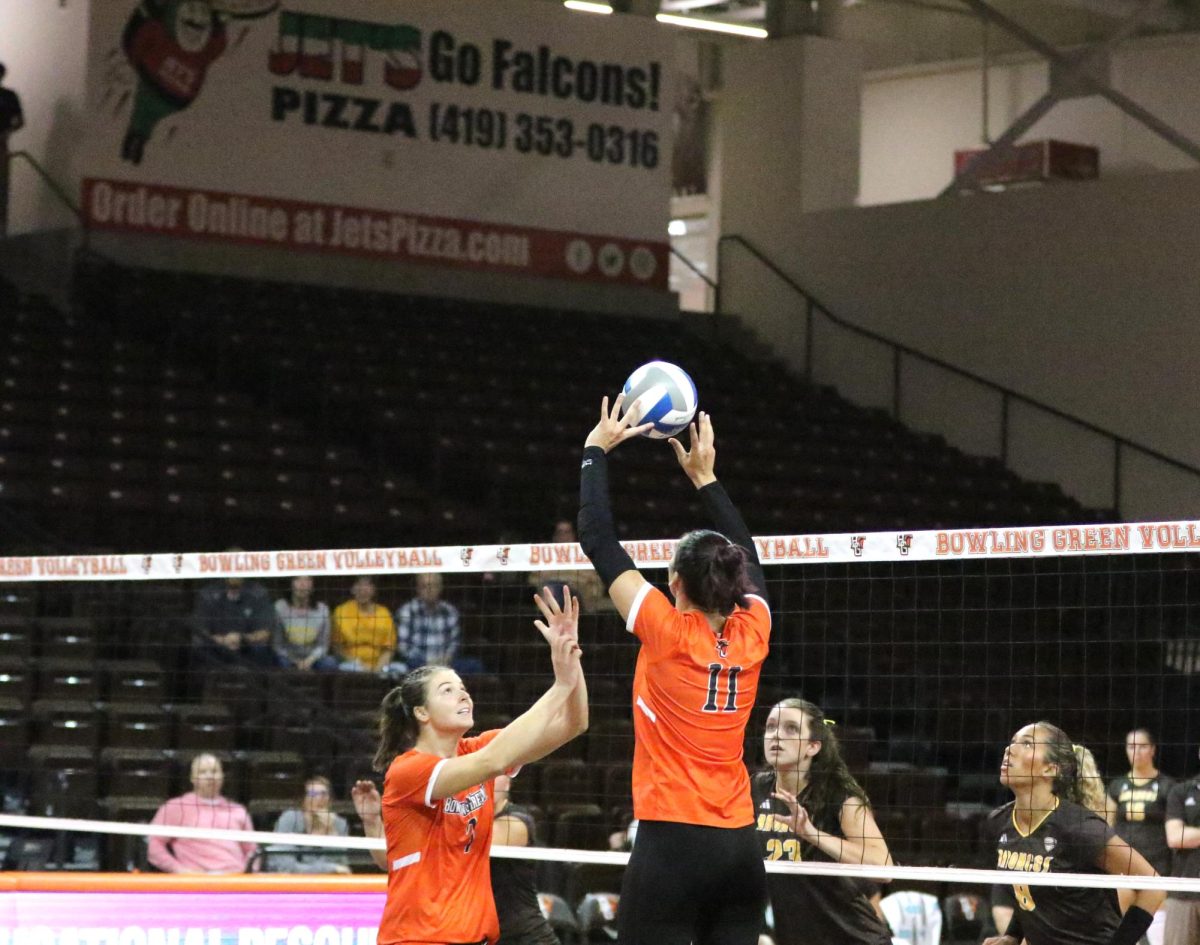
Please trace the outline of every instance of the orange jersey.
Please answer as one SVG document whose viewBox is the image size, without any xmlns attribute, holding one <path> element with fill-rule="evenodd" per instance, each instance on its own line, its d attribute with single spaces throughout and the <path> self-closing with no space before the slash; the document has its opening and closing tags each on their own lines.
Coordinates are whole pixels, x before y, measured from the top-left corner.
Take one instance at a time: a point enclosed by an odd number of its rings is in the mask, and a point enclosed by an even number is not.
<svg viewBox="0 0 1200 945">
<path fill-rule="evenodd" d="M 432 789 L 440 767 L 448 760 L 412 749 L 396 758 L 386 772 L 382 804 L 389 870 L 386 902 L 377 937 L 378 945 L 427 945 L 431 943 L 495 943 L 499 936 L 499 925 L 491 888 L 489 859 L 494 813 L 494 792 L 490 781 L 441 800 L 432 799 Z M 459 756 L 480 750 L 499 734 L 499 729 L 459 741 Z"/>
<path fill-rule="evenodd" d="M 633 686 L 635 741 L 633 773 L 634 814 L 637 818 L 730 828 L 742 827 L 755 822 L 748 774 L 743 761 L 744 734 L 755 699 L 762 662 L 767 656 L 771 623 L 770 611 L 763 599 L 752 595 L 748 609 L 737 609 L 728 617 L 719 638 L 701 612 L 678 612 L 663 593 L 646 583 L 634 600 L 626 625 L 641 641 Z"/>
</svg>

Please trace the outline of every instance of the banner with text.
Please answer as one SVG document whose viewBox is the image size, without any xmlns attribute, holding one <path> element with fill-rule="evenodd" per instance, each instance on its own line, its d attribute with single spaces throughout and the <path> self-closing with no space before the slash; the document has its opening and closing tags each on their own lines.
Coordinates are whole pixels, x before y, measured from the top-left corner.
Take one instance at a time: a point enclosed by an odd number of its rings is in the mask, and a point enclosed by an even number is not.
<svg viewBox="0 0 1200 945">
<path fill-rule="evenodd" d="M 89 81 L 91 126 L 82 167 L 84 214 L 98 228 L 266 245 L 489 270 L 665 288 L 667 278 L 674 49 L 669 33 L 646 17 L 583 17 L 550 4 L 518 0 L 503 4 L 455 4 L 416 0 L 398 6 L 355 0 L 114 0 L 91 6 Z"/>
</svg>

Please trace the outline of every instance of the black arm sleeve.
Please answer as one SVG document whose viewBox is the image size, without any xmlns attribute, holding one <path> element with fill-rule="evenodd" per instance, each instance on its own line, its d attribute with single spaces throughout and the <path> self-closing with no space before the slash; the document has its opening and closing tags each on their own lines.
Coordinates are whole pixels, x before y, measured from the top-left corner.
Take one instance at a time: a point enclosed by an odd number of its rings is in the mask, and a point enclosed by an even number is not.
<svg viewBox="0 0 1200 945">
<path fill-rule="evenodd" d="M 699 490 L 699 495 L 715 529 L 748 552 L 747 572 L 759 595 L 766 599 L 766 580 L 753 539 L 741 515 L 732 502 L 721 483 L 717 481 L 709 484 Z"/>
<path fill-rule="evenodd" d="M 1110 940 L 1110 945 L 1136 945 L 1142 938 L 1153 923 L 1153 914 L 1133 904 L 1125 913 L 1119 926 Z"/>
<path fill-rule="evenodd" d="M 579 538 L 582 549 L 592 563 L 607 590 L 620 574 L 637 568 L 633 561 L 617 539 L 612 517 L 607 474 L 607 456 L 602 448 L 593 446 L 585 449 L 581 465 L 580 490 L 580 507 L 577 524 Z"/>
</svg>

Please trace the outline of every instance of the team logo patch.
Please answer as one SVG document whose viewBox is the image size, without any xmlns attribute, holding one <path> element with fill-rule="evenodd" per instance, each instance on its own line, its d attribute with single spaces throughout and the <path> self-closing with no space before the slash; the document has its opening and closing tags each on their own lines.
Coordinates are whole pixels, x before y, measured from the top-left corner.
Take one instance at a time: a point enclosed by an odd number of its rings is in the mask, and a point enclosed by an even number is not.
<svg viewBox="0 0 1200 945">
<path fill-rule="evenodd" d="M 724 638 L 718 638 L 715 642 L 716 649 L 719 657 L 722 659 L 726 659 L 728 655 L 728 650 L 730 641 Z"/>
<path fill-rule="evenodd" d="M 861 557 L 865 548 L 866 536 L 862 535 L 858 535 L 854 536 L 851 536 L 851 546 L 854 556 Z"/>
<path fill-rule="evenodd" d="M 1048 836 L 1044 840 L 1044 846 L 1047 853 L 1051 853 L 1055 848 L 1057 844 L 1056 838 Z"/>
<path fill-rule="evenodd" d="M 1007 833 L 1003 833 L 1000 838 L 999 842 L 1003 844 L 1008 842 Z"/>
</svg>

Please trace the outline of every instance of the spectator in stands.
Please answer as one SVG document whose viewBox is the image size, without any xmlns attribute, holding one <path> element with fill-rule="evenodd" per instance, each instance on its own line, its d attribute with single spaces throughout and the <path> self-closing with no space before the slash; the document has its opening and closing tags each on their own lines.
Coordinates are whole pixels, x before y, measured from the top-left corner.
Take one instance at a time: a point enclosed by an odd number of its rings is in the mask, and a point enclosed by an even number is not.
<svg viewBox="0 0 1200 945">
<path fill-rule="evenodd" d="M 757 815 L 757 831 L 767 859 L 882 865 L 891 863 L 891 854 L 874 818 L 868 797 L 846 767 L 832 724 L 819 707 L 801 698 L 787 698 L 774 705 L 766 721 L 763 748 L 768 768 L 751 781 Z M 816 877 L 791 877 L 772 873 L 767 876 L 777 939 L 783 943 L 803 941 L 816 945 L 852 942 L 873 945 L 891 945 L 893 935 L 870 901 L 868 888 L 854 878 Z"/>
<path fill-rule="evenodd" d="M 274 827 L 275 832 L 321 836 L 348 836 L 348 826 L 345 819 L 331 810 L 332 784 L 326 777 L 317 776 L 308 779 L 305 785 L 305 793 L 299 808 L 290 809 L 280 815 Z M 270 869 L 275 872 L 302 873 L 330 873 L 349 874 L 350 870 L 345 852 L 333 849 L 295 847 L 286 852 L 272 854 L 269 861 Z"/>
<path fill-rule="evenodd" d="M 404 665 L 395 663 L 397 637 L 392 617 L 388 609 L 376 602 L 376 587 L 373 577 L 361 576 L 352 585 L 352 598 L 338 606 L 333 612 L 332 625 L 333 645 L 340 669 L 349 671 L 402 673 L 406 671 Z"/>
<path fill-rule="evenodd" d="M 9 136 L 24 127 L 24 118 L 20 100 L 15 91 L 1 87 L 7 70 L 3 63 L 0 63 L 0 239 L 7 234 L 9 180 Z"/>
<path fill-rule="evenodd" d="M 228 664 L 242 661 L 263 667 L 277 666 L 275 652 L 271 645 L 276 618 L 268 592 L 258 583 L 232 577 L 203 586 L 197 595 L 192 619 L 204 661 L 219 664 Z"/>
<path fill-rule="evenodd" d="M 1167 845 L 1175 852 L 1172 876 L 1200 880 L 1200 775 L 1174 784 L 1167 801 L 1165 832 Z M 1165 909 L 1167 915 L 1164 933 L 1164 945 L 1193 945 L 1200 940 L 1200 893 L 1188 892 L 1170 892 Z"/>
<path fill-rule="evenodd" d="M 579 599 L 584 612 L 612 611 L 614 608 L 596 571 L 590 568 L 583 570 L 554 570 L 530 573 L 528 583 L 538 591 L 547 586 L 561 602 L 563 586 L 569 586 L 574 596 Z M 574 523 L 569 519 L 563 518 L 555 522 L 551 540 L 557 544 L 578 542 Z"/>
<path fill-rule="evenodd" d="M 460 672 L 464 671 L 455 664 L 461 638 L 460 617 L 457 607 L 442 599 L 443 583 L 442 575 L 435 573 L 421 573 L 416 576 L 416 597 L 400 607 L 396 612 L 397 642 L 398 661 L 404 663 L 411 670 L 429 664 L 452 666 Z"/>
<path fill-rule="evenodd" d="M 155 825 L 181 826 L 225 830 L 253 830 L 252 823 L 246 808 L 222 796 L 223 770 L 220 760 L 212 754 L 201 753 L 192 760 L 190 774 L 193 791 L 169 800 L 160 807 L 151 822 Z M 256 851 L 255 843 L 203 839 L 151 837 L 148 843 L 148 859 L 151 864 L 160 870 L 172 873 L 213 873 L 220 874 L 245 872 Z"/>
<path fill-rule="evenodd" d="M 277 615 L 274 646 L 277 658 L 282 666 L 301 670 L 333 670 L 337 668 L 337 660 L 329 654 L 331 631 L 329 610 L 325 602 L 313 602 L 313 578 L 302 574 L 292 579 L 290 597 L 277 600 L 274 607 Z"/>
<path fill-rule="evenodd" d="M 1117 834 L 1144 857 L 1160 875 L 1169 875 L 1171 868 L 1171 852 L 1165 832 L 1168 797 L 1175 783 L 1173 779 L 1159 771 L 1156 764 L 1157 746 L 1150 731 L 1140 727 L 1127 732 L 1125 747 L 1130 766 L 1128 773 L 1109 782 L 1107 798 L 1111 801 L 1109 822 L 1113 824 Z M 1151 945 L 1162 945 L 1167 912 L 1160 908 L 1146 936 Z M 1128 907 L 1135 894 L 1130 890 L 1120 890 L 1119 895 L 1123 909 Z"/>
</svg>

